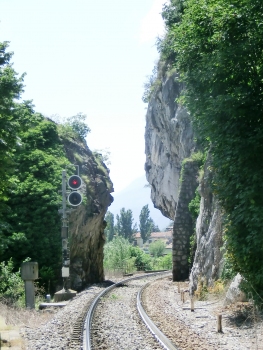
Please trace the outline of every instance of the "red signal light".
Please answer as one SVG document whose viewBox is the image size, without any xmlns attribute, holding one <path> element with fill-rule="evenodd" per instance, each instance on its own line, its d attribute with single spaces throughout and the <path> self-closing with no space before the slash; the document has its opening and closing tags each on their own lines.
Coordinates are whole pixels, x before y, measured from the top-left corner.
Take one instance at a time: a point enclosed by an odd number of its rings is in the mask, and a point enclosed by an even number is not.
<svg viewBox="0 0 263 350">
<path fill-rule="evenodd" d="M 68 180 L 68 185 L 71 189 L 76 190 L 80 188 L 82 184 L 82 182 L 81 178 L 77 175 L 72 175 Z"/>
</svg>

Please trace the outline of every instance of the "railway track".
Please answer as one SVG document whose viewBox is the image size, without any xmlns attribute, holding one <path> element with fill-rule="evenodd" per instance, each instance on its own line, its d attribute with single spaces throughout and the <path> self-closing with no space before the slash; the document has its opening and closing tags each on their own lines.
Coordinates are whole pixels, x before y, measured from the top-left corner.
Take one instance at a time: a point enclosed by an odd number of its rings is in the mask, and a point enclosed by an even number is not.
<svg viewBox="0 0 263 350">
<path fill-rule="evenodd" d="M 82 328 L 84 323 L 86 332 L 84 339 L 91 336 L 91 344 L 92 350 L 110 350 L 114 349 L 131 350 L 160 350 L 168 347 L 160 336 L 158 343 L 155 339 L 158 332 L 150 326 L 151 332 L 146 327 L 137 310 L 137 305 L 143 302 L 143 307 L 155 324 L 179 349 L 200 350 L 244 350 L 259 349 L 263 343 L 262 332 L 262 322 L 252 324 L 252 327 L 245 325 L 238 326 L 232 321 L 236 311 L 228 308 L 223 308 L 223 299 L 213 298 L 209 301 L 195 301 L 195 310 L 191 313 L 189 296 L 183 300 L 180 291 L 188 291 L 188 283 L 174 283 L 169 276 L 161 279 L 161 275 L 150 278 L 143 274 L 142 280 L 136 279 L 124 281 L 107 293 L 101 296 L 93 313 L 95 317 L 91 321 L 91 330 L 87 328 L 86 315 L 98 294 L 105 290 L 110 284 L 102 283 L 90 286 L 70 301 L 62 309 L 50 308 L 38 315 L 37 321 L 42 323 L 38 326 L 23 327 L 21 331 L 25 339 L 25 349 L 30 350 L 47 350 L 51 349 L 64 350 L 80 350 L 88 347 L 83 342 Z M 216 332 L 217 313 L 223 313 L 223 332 Z M 139 295 L 137 294 L 144 285 L 145 287 Z M 146 285 L 151 280 L 150 284 Z"/>
<path fill-rule="evenodd" d="M 84 326 L 83 337 L 83 350 L 111 349 L 157 349 L 178 350 L 178 349 L 158 328 L 149 318 L 144 310 L 141 299 L 142 292 L 145 285 L 149 285 L 153 281 L 168 276 L 169 273 L 158 272 L 126 279 L 107 288 L 100 293 L 93 301 L 88 311 Z"/>
<path fill-rule="evenodd" d="M 142 301 L 142 294 L 145 288 L 149 286 L 150 283 L 147 283 L 146 285 L 141 288 L 137 295 L 137 309 L 142 319 L 147 327 L 157 340 L 163 347 L 164 349 L 169 350 L 179 350 L 170 340 L 170 339 L 165 336 L 148 315 L 143 306 Z"/>
</svg>

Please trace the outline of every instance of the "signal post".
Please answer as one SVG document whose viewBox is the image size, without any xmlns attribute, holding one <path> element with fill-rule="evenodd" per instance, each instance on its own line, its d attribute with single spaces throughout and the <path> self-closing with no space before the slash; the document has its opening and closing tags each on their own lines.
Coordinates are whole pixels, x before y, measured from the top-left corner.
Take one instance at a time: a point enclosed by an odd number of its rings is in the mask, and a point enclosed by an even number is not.
<svg viewBox="0 0 263 350">
<path fill-rule="evenodd" d="M 62 267 L 63 289 L 57 292 L 54 297 L 55 301 L 59 301 L 68 300 L 76 296 L 76 291 L 71 290 L 68 288 L 70 272 L 70 250 L 69 246 L 68 225 L 68 215 L 72 212 L 73 208 L 68 208 L 67 203 L 73 207 L 79 206 L 82 202 L 82 195 L 78 191 L 82 185 L 82 181 L 79 175 L 71 175 L 67 181 L 66 170 L 62 170 L 62 208 L 58 211 L 62 216 L 61 239 L 62 237 Z M 69 188 L 67 191 L 67 184 Z"/>
</svg>

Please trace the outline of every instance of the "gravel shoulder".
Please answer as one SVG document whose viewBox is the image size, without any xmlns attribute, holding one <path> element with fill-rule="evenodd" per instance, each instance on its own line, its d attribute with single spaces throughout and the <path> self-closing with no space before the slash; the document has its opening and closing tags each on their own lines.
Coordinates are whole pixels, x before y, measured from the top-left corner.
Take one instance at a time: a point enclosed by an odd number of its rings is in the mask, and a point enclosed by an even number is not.
<svg viewBox="0 0 263 350">
<path fill-rule="evenodd" d="M 251 304 L 247 303 L 238 303 L 225 308 L 223 305 L 224 297 L 217 298 L 212 297 L 205 301 L 194 301 L 195 310 L 191 313 L 190 306 L 190 299 L 187 291 L 185 294 L 185 302 L 181 302 L 181 293 L 178 292 L 178 283 L 173 281 L 170 277 L 155 282 L 145 289 L 143 296 L 144 306 L 148 314 L 165 335 L 167 335 L 179 349 L 191 349 L 212 350 L 216 349 L 229 350 L 258 350 L 263 349 L 263 318 L 256 315 Z M 217 332 L 217 315 L 222 314 L 222 333 Z M 188 289 L 188 283 L 180 283 L 180 291 Z"/>
</svg>

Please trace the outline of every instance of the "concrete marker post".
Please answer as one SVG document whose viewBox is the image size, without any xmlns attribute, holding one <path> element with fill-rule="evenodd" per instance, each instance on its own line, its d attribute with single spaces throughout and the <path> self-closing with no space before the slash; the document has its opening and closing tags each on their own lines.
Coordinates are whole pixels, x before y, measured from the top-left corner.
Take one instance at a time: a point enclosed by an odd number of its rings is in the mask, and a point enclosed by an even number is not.
<svg viewBox="0 0 263 350">
<path fill-rule="evenodd" d="M 217 317 L 217 332 L 221 333 L 223 332 L 222 329 L 222 314 L 218 314 Z"/>
<path fill-rule="evenodd" d="M 29 262 L 31 261 L 22 263 L 21 268 L 21 276 L 24 281 L 25 289 L 26 308 L 34 309 L 35 307 L 35 295 L 34 284 L 34 280 L 38 279 L 38 263 L 36 262 Z"/>
<path fill-rule="evenodd" d="M 194 312 L 194 299 L 192 296 L 190 300 L 191 306 L 191 312 Z"/>
</svg>

